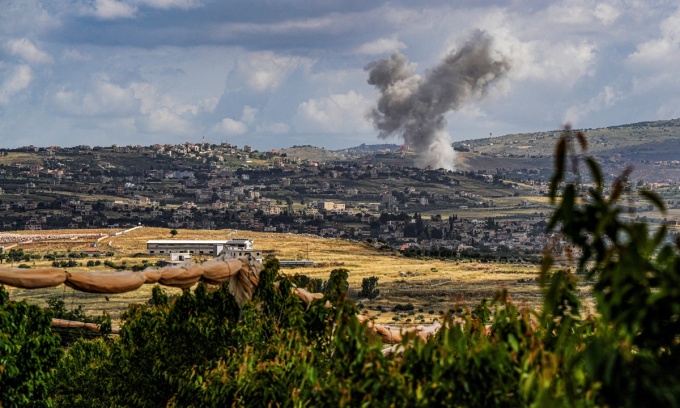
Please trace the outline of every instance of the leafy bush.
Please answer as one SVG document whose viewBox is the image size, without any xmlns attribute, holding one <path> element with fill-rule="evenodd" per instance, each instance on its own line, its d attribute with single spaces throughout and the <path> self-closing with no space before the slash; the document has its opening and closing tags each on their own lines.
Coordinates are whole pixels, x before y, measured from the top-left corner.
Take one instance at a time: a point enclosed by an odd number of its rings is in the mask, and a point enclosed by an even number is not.
<svg viewBox="0 0 680 408">
<path fill-rule="evenodd" d="M 413 304 L 409 303 L 407 304 L 396 304 L 392 309 L 392 311 L 396 312 L 403 311 L 413 311 L 415 307 L 414 306 Z"/>
<path fill-rule="evenodd" d="M 21 302 L 9 301 L 9 295 L 0 284 L 0 407 L 48 405 L 51 391 L 50 385 L 54 374 L 54 370 L 63 352 L 59 345 L 59 336 L 51 333 L 51 315 L 38 307 Z"/>
<path fill-rule="evenodd" d="M 358 294 L 359 297 L 362 298 L 374 299 L 378 297 L 380 292 L 377 286 L 379 278 L 375 276 L 370 276 L 372 277 L 362 279 L 362 286 L 361 290 Z"/>
</svg>

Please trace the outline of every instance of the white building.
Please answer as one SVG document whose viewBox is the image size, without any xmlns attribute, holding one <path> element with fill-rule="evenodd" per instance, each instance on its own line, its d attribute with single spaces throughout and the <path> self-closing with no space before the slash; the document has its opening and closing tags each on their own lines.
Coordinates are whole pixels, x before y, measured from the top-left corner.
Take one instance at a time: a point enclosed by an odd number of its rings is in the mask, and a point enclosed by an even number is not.
<svg viewBox="0 0 680 408">
<path fill-rule="evenodd" d="M 253 241 L 248 239 L 233 239 L 231 240 L 151 240 L 147 241 L 147 254 L 152 255 L 160 255 L 178 253 L 187 253 L 191 255 L 207 255 L 215 257 L 222 255 L 228 258 L 236 258 L 249 255 L 260 261 L 262 260 L 262 251 L 253 249 Z"/>
</svg>

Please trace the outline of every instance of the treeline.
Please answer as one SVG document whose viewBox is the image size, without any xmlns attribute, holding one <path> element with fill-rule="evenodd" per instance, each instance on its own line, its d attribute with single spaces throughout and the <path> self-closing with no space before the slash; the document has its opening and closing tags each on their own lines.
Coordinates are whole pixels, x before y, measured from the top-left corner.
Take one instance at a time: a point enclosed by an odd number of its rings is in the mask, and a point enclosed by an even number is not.
<svg viewBox="0 0 680 408">
<path fill-rule="evenodd" d="M 421 248 L 414 246 L 399 251 L 405 256 L 411 258 L 433 258 L 447 260 L 474 260 L 482 262 L 512 262 L 540 264 L 542 258 L 540 253 L 534 253 L 530 251 L 507 250 L 501 249 L 494 251 L 489 250 L 485 251 L 477 248 L 458 251 L 442 246 L 429 248 Z"/>
</svg>

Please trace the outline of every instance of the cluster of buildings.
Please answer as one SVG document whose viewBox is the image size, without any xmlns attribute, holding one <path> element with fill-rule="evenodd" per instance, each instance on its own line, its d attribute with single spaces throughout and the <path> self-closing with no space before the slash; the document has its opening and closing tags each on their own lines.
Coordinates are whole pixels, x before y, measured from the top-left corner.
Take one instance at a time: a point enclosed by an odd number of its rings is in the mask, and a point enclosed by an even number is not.
<svg viewBox="0 0 680 408">
<path fill-rule="evenodd" d="M 494 172 L 456 172 L 415 168 L 404 164 L 403 151 L 380 153 L 381 159 L 372 156 L 326 163 L 287 156 L 279 152 L 257 152 L 247 145 L 240 149 L 231 144 L 186 143 L 177 145 L 89 147 L 59 148 L 21 148 L 33 153 L 40 163 L 25 162 L 0 165 L 0 226 L 3 230 L 75 228 L 121 228 L 138 225 L 194 229 L 220 229 L 233 228 L 270 232 L 284 232 L 363 240 L 378 239 L 395 247 L 444 248 L 458 253 L 469 252 L 540 251 L 548 238 L 543 231 L 548 210 L 529 198 L 546 195 L 549 172 L 544 169 L 498 169 Z M 454 213 L 458 211 L 477 210 L 496 220 L 492 226 L 486 219 L 443 219 L 435 215 L 422 217 L 417 214 Z M 229 247 L 223 241 L 188 250 L 214 254 Z M 507 221 L 501 217 L 507 206 L 520 207 L 526 216 Z M 169 253 L 168 243 L 159 242 L 153 251 Z M 646 203 L 636 211 L 647 211 Z"/>
</svg>

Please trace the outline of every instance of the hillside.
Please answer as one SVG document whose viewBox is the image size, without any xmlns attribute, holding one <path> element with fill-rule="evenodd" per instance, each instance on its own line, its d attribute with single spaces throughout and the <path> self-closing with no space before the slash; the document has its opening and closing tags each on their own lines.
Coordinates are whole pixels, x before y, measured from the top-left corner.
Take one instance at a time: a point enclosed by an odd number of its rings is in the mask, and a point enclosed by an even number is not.
<svg viewBox="0 0 680 408">
<path fill-rule="evenodd" d="M 665 120 L 643 122 L 593 129 L 582 129 L 589 140 L 589 151 L 602 156 L 619 153 L 636 159 L 641 154 L 652 160 L 665 160 L 659 156 L 669 156 L 668 147 L 680 147 L 680 119 Z M 498 157 L 543 157 L 552 155 L 556 141 L 561 130 L 530 133 L 513 134 L 496 137 L 462 141 L 453 144 L 458 148 L 467 147 L 473 152 Z"/>
<path fill-rule="evenodd" d="M 633 167 L 632 179 L 655 183 L 673 183 L 680 179 L 680 164 L 677 160 L 680 149 L 680 119 L 673 119 L 630 124 L 594 129 L 583 129 L 589 144 L 587 150 L 601 162 L 605 175 L 611 178 L 619 174 L 627 167 Z M 556 140 L 560 134 L 560 130 L 542 132 L 517 134 L 458 142 L 454 143 L 454 148 L 458 151 L 457 160 L 457 168 L 463 170 L 477 170 L 496 171 L 500 169 L 511 172 L 515 169 L 533 169 L 542 174 L 552 174 L 552 156 Z"/>
<path fill-rule="evenodd" d="M 540 292 L 536 282 L 539 267 L 517 263 L 481 263 L 464 260 L 449 261 L 407 258 L 395 251 L 359 242 L 292 234 L 263 233 L 235 230 L 179 230 L 175 239 L 226 239 L 245 238 L 254 240 L 255 247 L 282 259 L 312 259 L 316 266 L 281 270 L 287 275 L 304 274 L 311 278 L 327 279 L 333 269 L 348 268 L 350 289 L 354 294 L 360 289 L 363 277 L 377 276 L 382 295 L 380 299 L 367 303 L 368 313 L 376 317 L 378 322 L 390 322 L 396 314 L 389 312 L 396 303 L 411 303 L 424 310 L 421 318 L 429 321 L 459 304 L 471 306 L 486 298 L 492 298 L 495 290 L 506 288 L 513 297 L 536 306 L 540 301 Z M 131 303 L 145 303 L 151 295 L 151 285 L 146 285 L 133 292 L 108 296 L 78 292 L 66 287 L 38 290 L 8 289 L 14 299 L 22 299 L 44 306 L 48 298 L 56 296 L 77 304 L 82 304 L 89 315 L 100 315 L 104 310 L 116 318 Z M 99 250 L 114 253 L 112 257 L 100 257 L 118 264 L 125 263 L 128 268 L 143 263 L 153 264 L 163 256 L 146 255 L 146 241 L 152 239 L 169 239 L 169 230 L 161 228 L 139 228 L 127 234 L 101 239 Z M 55 236 L 53 241 L 37 241 L 18 245 L 26 252 L 38 255 L 50 253 L 78 253 L 88 247 L 92 240 L 64 240 L 57 237 L 71 230 L 32 232 L 30 238 L 41 234 Z M 94 267 L 80 266 L 74 269 L 91 270 L 112 270 L 104 266 Z M 34 267 L 49 266 L 51 261 L 39 260 L 30 264 Z M 94 235 L 100 234 L 103 230 L 91 230 Z M 181 291 L 169 289 L 173 294 Z M 83 235 L 88 230 L 80 230 Z M 85 265 L 87 259 L 80 262 Z"/>
<path fill-rule="evenodd" d="M 289 158 L 297 158 L 301 160 L 313 161 L 321 163 L 345 159 L 345 155 L 340 152 L 336 152 L 309 145 L 305 145 L 303 146 L 294 146 L 279 150 L 280 154 L 284 154 Z"/>
</svg>

